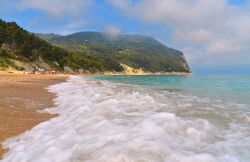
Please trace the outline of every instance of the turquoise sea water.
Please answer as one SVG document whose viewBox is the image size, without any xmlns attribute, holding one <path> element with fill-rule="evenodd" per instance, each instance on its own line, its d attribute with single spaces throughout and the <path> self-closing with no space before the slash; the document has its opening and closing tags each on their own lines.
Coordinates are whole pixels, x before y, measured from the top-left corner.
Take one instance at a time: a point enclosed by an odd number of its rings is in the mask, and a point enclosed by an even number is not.
<svg viewBox="0 0 250 162">
<path fill-rule="evenodd" d="M 191 75 L 160 75 L 154 76 L 156 75 L 138 76 L 95 76 L 94 78 L 98 79 L 107 80 L 114 82 L 118 82 L 130 84 L 134 84 L 153 87 L 154 88 L 159 88 L 163 90 L 176 91 L 183 93 L 194 95 L 201 97 L 207 97 L 212 99 L 216 99 L 229 102 L 233 102 L 241 104 L 250 104 L 250 74 L 223 74 L 199 75 L 193 74 Z"/>
</svg>

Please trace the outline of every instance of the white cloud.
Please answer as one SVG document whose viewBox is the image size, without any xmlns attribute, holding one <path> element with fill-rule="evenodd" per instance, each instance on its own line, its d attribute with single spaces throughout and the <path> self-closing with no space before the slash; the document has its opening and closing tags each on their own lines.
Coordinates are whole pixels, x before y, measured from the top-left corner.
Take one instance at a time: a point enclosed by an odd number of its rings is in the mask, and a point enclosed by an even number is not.
<svg viewBox="0 0 250 162">
<path fill-rule="evenodd" d="M 179 41 L 183 42 L 184 41 L 190 44 L 195 44 L 193 43 L 197 44 L 206 43 L 208 42 L 215 37 L 212 32 L 202 29 L 191 30 L 189 29 L 184 29 L 180 30 L 176 30 L 175 33 L 173 40 L 174 39 L 175 41 Z"/>
<path fill-rule="evenodd" d="M 250 31 L 249 33 L 250 25 L 250 9 L 249 4 L 240 6 L 230 4 L 227 0 L 141 0 L 137 1 L 121 0 L 105 0 L 110 4 L 119 11 L 120 11 L 125 15 L 150 24 L 162 24 L 168 27 L 170 27 L 172 35 L 172 41 L 174 42 L 175 46 L 180 48 L 185 52 L 188 59 L 194 64 L 204 63 L 211 64 L 235 64 L 239 63 L 250 64 Z M 237 60 L 240 58 L 243 58 L 247 60 Z"/>
<path fill-rule="evenodd" d="M 38 9 L 46 12 L 54 16 L 60 17 L 63 16 L 67 15 L 70 16 L 77 16 L 84 12 L 91 4 L 92 0 L 70 0 L 22 0 L 16 4 L 19 9 Z"/>
<path fill-rule="evenodd" d="M 122 31 L 120 27 L 118 26 L 113 25 L 109 25 L 104 27 L 104 31 L 107 35 L 112 37 L 113 38 L 117 37 L 120 33 L 121 35 L 121 31 Z"/>
<path fill-rule="evenodd" d="M 65 26 L 65 28 L 70 29 L 76 29 L 81 27 L 82 26 L 87 24 L 87 22 L 79 21 L 75 21 L 77 22 L 71 22 Z"/>
</svg>

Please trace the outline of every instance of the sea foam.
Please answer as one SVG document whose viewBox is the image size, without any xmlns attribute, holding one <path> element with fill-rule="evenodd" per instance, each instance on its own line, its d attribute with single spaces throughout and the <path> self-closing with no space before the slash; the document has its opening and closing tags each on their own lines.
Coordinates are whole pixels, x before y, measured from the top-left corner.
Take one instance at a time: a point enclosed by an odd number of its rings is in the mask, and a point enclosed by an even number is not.
<svg viewBox="0 0 250 162">
<path fill-rule="evenodd" d="M 55 100 L 56 107 L 45 110 L 51 113 L 59 114 L 59 116 L 48 121 L 42 123 L 17 137 L 10 139 L 4 143 L 4 147 L 9 148 L 9 152 L 4 155 L 3 162 L 79 162 L 83 161 L 90 162 L 249 162 L 250 158 L 249 152 L 250 146 L 249 115 L 245 115 L 240 111 L 232 111 L 228 108 L 237 106 L 188 95 L 172 92 L 155 90 L 143 87 L 89 79 L 80 77 L 72 76 L 66 82 L 55 85 L 49 87 L 49 91 L 56 93 L 57 96 Z"/>
</svg>

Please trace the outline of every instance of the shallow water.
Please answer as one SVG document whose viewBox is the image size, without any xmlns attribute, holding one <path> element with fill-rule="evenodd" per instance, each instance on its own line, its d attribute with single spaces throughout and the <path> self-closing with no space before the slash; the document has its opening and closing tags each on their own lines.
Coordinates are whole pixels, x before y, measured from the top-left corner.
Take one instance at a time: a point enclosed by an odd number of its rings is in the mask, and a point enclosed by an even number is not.
<svg viewBox="0 0 250 162">
<path fill-rule="evenodd" d="M 57 93 L 56 103 L 57 107 L 46 110 L 52 113 L 60 113 L 59 117 L 50 120 L 41 124 L 29 131 L 16 138 L 11 139 L 5 142 L 3 146 L 11 148 L 9 152 L 5 155 L 4 162 L 70 162 L 68 161 L 77 162 L 83 161 L 90 162 L 250 162 L 250 113 L 250 109 L 248 104 L 228 102 L 194 95 L 181 89 L 163 86 L 151 86 L 145 83 L 144 85 L 117 83 L 89 78 L 71 77 L 67 82 L 51 86 L 50 91 Z"/>
<path fill-rule="evenodd" d="M 194 74 L 190 75 L 161 75 L 129 76 L 123 76 L 125 75 L 117 76 L 96 76 L 92 78 L 112 81 L 113 82 L 120 82 L 130 84 L 144 85 L 156 88 L 160 88 L 165 90 L 174 91 L 179 91 L 186 94 L 190 94 L 202 97 L 207 97 L 221 100 L 230 102 L 234 102 L 244 104 L 250 104 L 250 74 L 215 74 L 199 75 Z"/>
</svg>

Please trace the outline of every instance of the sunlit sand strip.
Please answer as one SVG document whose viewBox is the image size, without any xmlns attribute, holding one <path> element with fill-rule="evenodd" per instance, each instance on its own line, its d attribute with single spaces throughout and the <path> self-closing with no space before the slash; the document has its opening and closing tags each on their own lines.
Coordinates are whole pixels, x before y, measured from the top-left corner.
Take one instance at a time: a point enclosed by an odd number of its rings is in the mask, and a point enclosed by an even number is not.
<svg viewBox="0 0 250 162">
<path fill-rule="evenodd" d="M 38 113 L 37 110 L 41 110 L 45 108 L 52 107 L 53 105 L 52 99 L 55 97 L 54 94 L 50 93 L 45 88 L 53 84 L 64 81 L 68 77 L 63 75 L 33 75 L 11 74 L 7 74 L 2 72 L 0 75 L 0 159 L 7 150 L 2 148 L 1 145 L 2 142 L 11 137 L 15 136 L 28 130 L 40 123 L 49 119 L 55 116 L 47 113 Z"/>
</svg>

